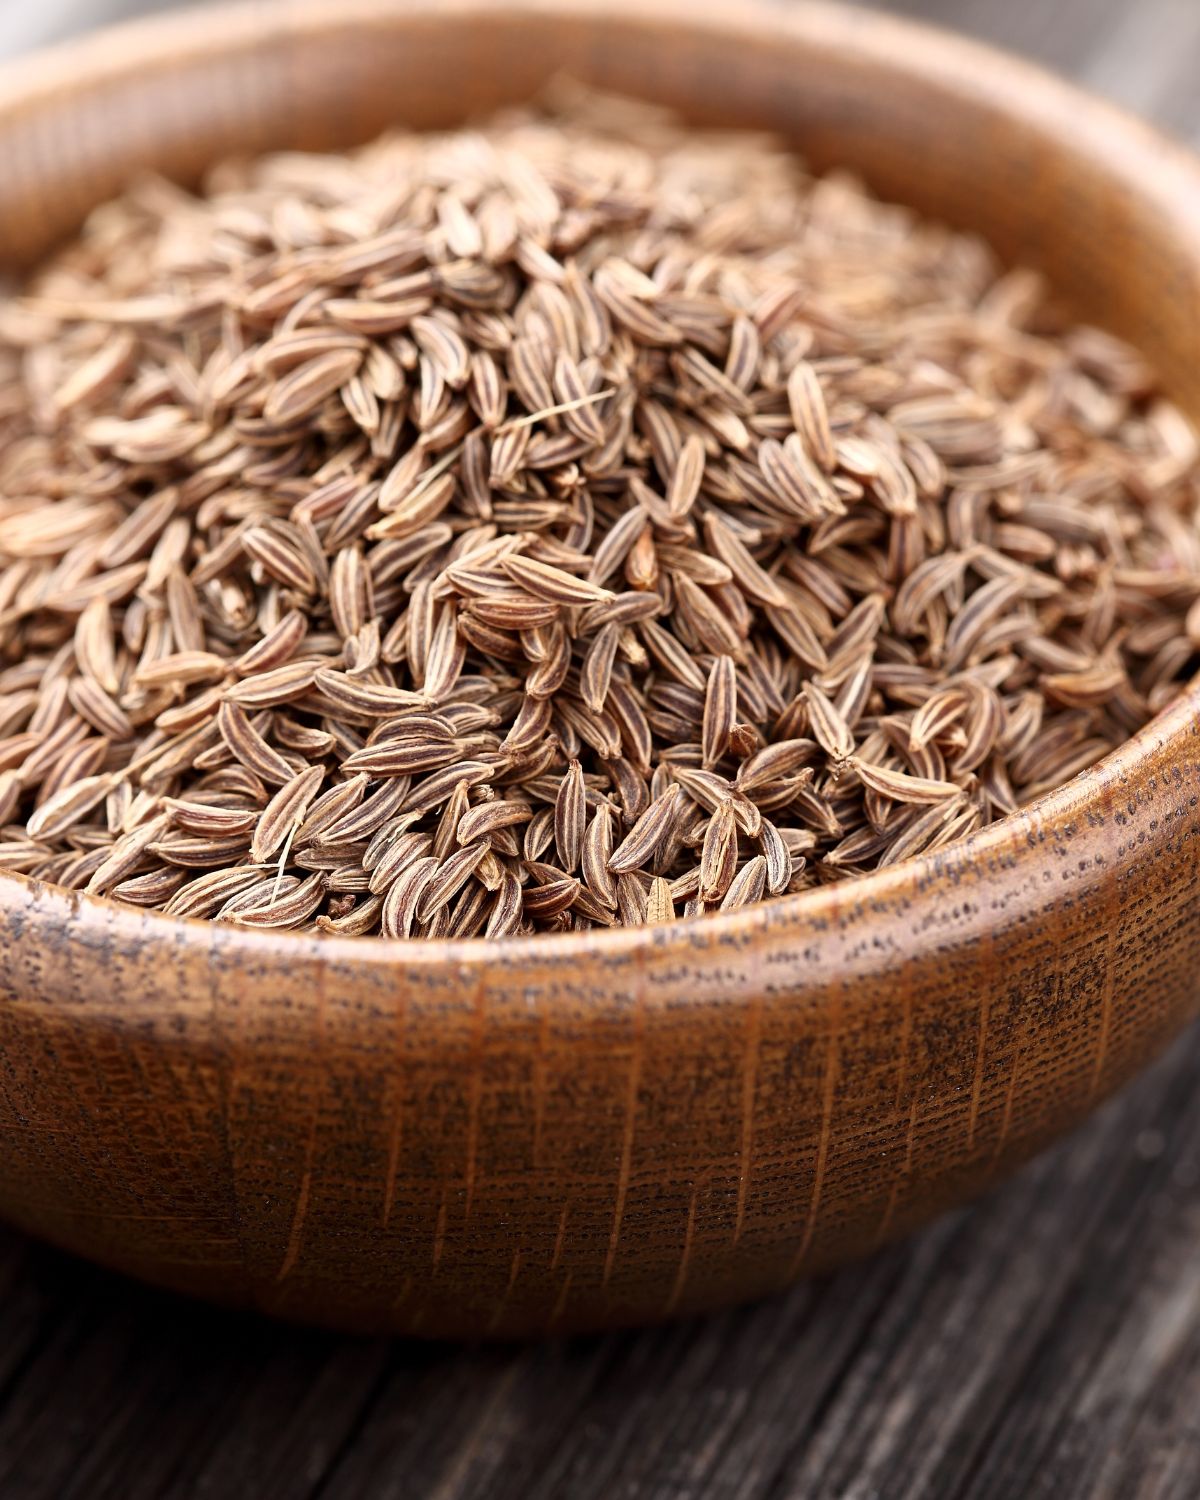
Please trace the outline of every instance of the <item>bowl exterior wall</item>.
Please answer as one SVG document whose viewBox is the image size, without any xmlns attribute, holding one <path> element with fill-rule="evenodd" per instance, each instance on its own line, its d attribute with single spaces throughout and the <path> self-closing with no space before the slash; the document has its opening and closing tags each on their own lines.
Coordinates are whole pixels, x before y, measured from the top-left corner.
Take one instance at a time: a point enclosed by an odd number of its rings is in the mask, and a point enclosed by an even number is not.
<svg viewBox="0 0 1200 1500">
<path fill-rule="evenodd" d="M 1136 773 L 1116 759 L 1075 787 L 1058 817 L 1020 816 L 993 838 L 900 869 L 881 885 L 833 888 L 811 914 L 794 901 L 750 912 L 730 932 L 705 922 L 628 936 L 636 941 L 457 945 L 450 957 L 371 953 L 372 943 L 281 940 L 159 920 L 17 881 L 0 915 L 0 1212 L 31 1231 L 150 1280 L 295 1317 L 420 1333 L 509 1334 L 647 1320 L 759 1294 L 868 1249 L 977 1191 L 1073 1123 L 1152 1054 L 1192 1015 L 1199 962 L 1200 734 L 1193 722 L 1145 747 Z"/>
</svg>

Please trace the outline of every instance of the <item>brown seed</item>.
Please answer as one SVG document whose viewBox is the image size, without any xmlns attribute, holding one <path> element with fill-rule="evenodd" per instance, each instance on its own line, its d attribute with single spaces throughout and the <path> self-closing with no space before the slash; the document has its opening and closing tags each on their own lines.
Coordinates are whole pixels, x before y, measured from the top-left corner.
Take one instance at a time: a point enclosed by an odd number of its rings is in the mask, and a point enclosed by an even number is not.
<svg viewBox="0 0 1200 1500">
<path fill-rule="evenodd" d="M 959 795 L 960 789 L 952 784 L 919 777 L 873 764 L 855 756 L 850 763 L 864 785 L 888 797 L 904 803 L 926 803 L 937 802 Z"/>
<path fill-rule="evenodd" d="M 737 828 L 731 804 L 723 803 L 711 816 L 704 838 L 700 860 L 699 897 L 706 902 L 717 902 L 723 897 L 733 878 L 737 863 Z"/>
<path fill-rule="evenodd" d="M 523 907 L 526 914 L 538 920 L 547 920 L 568 909 L 575 901 L 581 890 L 580 882 L 572 877 L 565 876 L 525 888 L 523 898 Z"/>
<path fill-rule="evenodd" d="M 85 777 L 66 786 L 39 806 L 26 821 L 27 833 L 35 840 L 56 838 L 87 816 L 106 796 L 112 784 L 110 775 L 94 775 Z"/>
<path fill-rule="evenodd" d="M 593 554 L 588 577 L 593 583 L 602 584 L 622 565 L 634 544 L 645 531 L 645 511 L 639 505 L 633 505 L 618 518 L 600 541 Z"/>
<path fill-rule="evenodd" d="M 602 803 L 595 813 L 586 830 L 581 858 L 583 877 L 589 891 L 606 908 L 615 908 L 617 903 L 616 880 L 608 865 L 613 851 L 613 814 L 608 804 Z"/>
<path fill-rule="evenodd" d="M 554 822 L 555 845 L 562 868 L 572 874 L 579 865 L 585 832 L 586 794 L 582 769 L 578 760 L 572 760 L 560 784 L 555 803 Z"/>
<path fill-rule="evenodd" d="M 517 929 L 523 913 L 522 889 L 515 875 L 505 870 L 484 933 L 486 938 L 495 938 L 508 935 Z"/>
<path fill-rule="evenodd" d="M 166 814 L 160 814 L 137 826 L 117 839 L 88 880 L 85 889 L 90 894 L 101 895 L 105 894 L 134 871 L 152 845 L 167 831 L 169 820 Z"/>
<path fill-rule="evenodd" d="M 304 696 L 313 685 L 320 664 L 316 662 L 288 662 L 275 668 L 260 670 L 255 668 L 240 682 L 226 688 L 224 695 L 227 700 L 241 705 L 245 710 L 275 706 L 293 701 Z"/>
<path fill-rule="evenodd" d="M 261 815 L 256 807 L 233 807 L 186 801 L 167 797 L 162 799 L 162 805 L 171 815 L 173 825 L 177 828 L 198 836 L 207 836 L 219 839 L 252 833 Z"/>
<path fill-rule="evenodd" d="M 611 593 L 600 586 L 529 557 L 510 555 L 501 559 L 501 566 L 512 579 L 536 598 L 560 604 L 583 604 L 610 599 Z"/>
<path fill-rule="evenodd" d="M 256 729 L 240 704 L 227 700 L 221 704 L 217 714 L 216 727 L 222 739 L 234 757 L 268 783 L 281 786 L 292 781 L 296 768 L 273 749 Z"/>
<path fill-rule="evenodd" d="M 350 811 L 342 814 L 335 822 L 324 828 L 316 836 L 323 845 L 352 845 L 375 834 L 381 826 L 398 813 L 410 788 L 410 778 L 403 776 L 384 781 L 383 785 Z"/>
<path fill-rule="evenodd" d="M 808 706 L 810 723 L 814 737 L 825 753 L 836 761 L 844 761 L 853 754 L 855 743 L 853 733 L 836 707 L 812 681 L 806 683 L 802 693 Z"/>
<path fill-rule="evenodd" d="M 745 595 L 760 604 L 786 608 L 788 599 L 780 584 L 763 569 L 726 521 L 713 509 L 705 515 L 705 533 L 711 549 L 729 568 L 734 580 Z"/>
<path fill-rule="evenodd" d="M 450 765 L 427 775 L 413 786 L 409 792 L 405 804 L 406 809 L 411 812 L 426 811 L 439 805 L 455 788 L 459 781 L 465 781 L 469 789 L 489 781 L 496 775 L 497 767 L 494 763 L 474 760 L 457 760 Z"/>
<path fill-rule="evenodd" d="M 594 713 L 598 714 L 604 711 L 612 679 L 612 673 L 621 636 L 621 627 L 611 623 L 602 627 L 597 633 L 588 649 L 581 669 L 580 692 L 586 706 Z"/>
<path fill-rule="evenodd" d="M 828 473 L 832 473 L 839 460 L 839 455 L 830 428 L 827 405 L 816 373 L 811 364 L 801 359 L 795 366 L 788 377 L 787 390 L 790 412 L 797 431 L 814 460 Z"/>
<path fill-rule="evenodd" d="M 460 753 L 456 744 L 442 739 L 433 739 L 418 733 L 410 739 L 390 739 L 353 751 L 342 763 L 343 770 L 350 772 L 365 772 L 374 777 L 389 776 L 395 777 L 409 776 L 443 767 L 455 760 Z"/>
<path fill-rule="evenodd" d="M 655 877 L 651 882 L 646 903 L 646 922 L 652 924 L 657 924 L 674 921 L 675 913 L 670 883 L 662 877 Z"/>
<path fill-rule="evenodd" d="M 814 740 L 800 739 L 778 741 L 759 750 L 742 762 L 737 773 L 737 785 L 742 792 L 751 797 L 758 791 L 774 782 L 794 779 L 807 771 L 811 780 L 811 767 L 820 759 L 820 749 Z"/>
<path fill-rule="evenodd" d="M 118 742 L 132 739 L 136 732 L 134 722 L 92 677 L 71 678 L 68 687 L 68 700 L 72 709 L 92 727 L 111 741 Z"/>
<path fill-rule="evenodd" d="M 766 882 L 766 861 L 763 855 L 757 855 L 743 866 L 729 886 L 720 904 L 720 910 L 732 910 L 758 902 L 763 898 Z"/>
<path fill-rule="evenodd" d="M 348 813 L 359 806 L 365 794 L 369 779 L 365 773 L 360 773 L 330 788 L 311 803 L 297 831 L 296 838 L 300 847 L 317 839 L 336 824 Z"/>
<path fill-rule="evenodd" d="M 908 823 L 904 829 L 890 839 L 879 857 L 879 863 L 881 867 L 893 864 L 931 847 L 938 833 L 961 811 L 963 801 L 959 798 L 941 800 L 928 806 L 925 811 Z"/>
<path fill-rule="evenodd" d="M 328 881 L 323 872 L 315 872 L 285 891 L 281 889 L 259 905 L 230 913 L 228 919 L 240 926 L 268 929 L 284 929 L 297 927 L 311 918 L 325 897 Z"/>
<path fill-rule="evenodd" d="M 187 872 L 183 869 L 175 869 L 165 866 L 118 883 L 109 892 L 111 899 L 152 908 L 162 907 L 187 880 Z"/>
<path fill-rule="evenodd" d="M 253 863 L 266 863 L 302 823 L 309 806 L 317 794 L 326 774 L 324 766 L 316 765 L 299 772 L 277 791 L 260 815 L 250 844 L 249 857 Z"/>
<path fill-rule="evenodd" d="M 617 912 L 621 924 L 627 926 L 641 926 L 647 921 L 647 905 L 648 885 L 645 878 L 631 872 L 621 874 L 617 879 Z"/>
<path fill-rule="evenodd" d="M 130 331 L 121 329 L 110 334 L 100 348 L 79 364 L 55 390 L 51 398 L 56 411 L 61 415 L 76 407 L 94 403 L 121 382 L 133 369 L 137 348 L 136 340 Z"/>
<path fill-rule="evenodd" d="M 1021 595 L 1026 581 L 1018 575 L 1002 575 L 987 582 L 972 595 L 954 617 L 946 636 L 944 661 L 946 669 L 952 670 L 967 660 L 970 653 L 990 623 L 1006 612 Z"/>
<path fill-rule="evenodd" d="M 658 796 L 646 809 L 636 821 L 628 834 L 606 862 L 608 870 L 618 876 L 640 868 L 651 856 L 660 843 L 671 833 L 680 810 L 679 788 L 672 786 Z"/>
<path fill-rule="evenodd" d="M 714 766 L 726 753 L 737 712 L 737 688 L 735 663 L 731 657 L 719 656 L 714 659 L 709 676 L 705 695 L 702 736 L 703 765 L 707 768 Z"/>
<path fill-rule="evenodd" d="M 428 921 L 437 910 L 449 904 L 470 878 L 488 851 L 487 845 L 481 841 L 458 849 L 442 860 L 433 879 L 425 886 L 419 910 L 420 921 Z"/>
<path fill-rule="evenodd" d="M 207 683 L 220 680 L 229 668 L 227 662 L 217 654 L 201 651 L 185 651 L 167 655 L 153 662 L 138 666 L 133 679 L 138 686 L 146 689 L 187 687 L 197 683 Z"/>
<path fill-rule="evenodd" d="M 115 645 L 111 606 L 106 599 L 99 597 L 90 601 L 79 615 L 74 633 L 74 648 L 77 665 L 85 678 L 92 678 L 106 694 L 115 695 L 119 690 L 115 661 Z"/>
<path fill-rule="evenodd" d="M 689 653 L 686 647 L 654 620 L 645 620 L 639 628 L 649 651 L 666 673 L 677 680 L 702 692 L 706 686 L 705 677 Z"/>
<path fill-rule="evenodd" d="M 242 865 L 234 868 L 211 871 L 186 881 L 165 904 L 164 909 L 169 915 L 200 917 L 212 915 L 231 898 L 254 887 L 267 873 L 264 867 Z"/>
<path fill-rule="evenodd" d="M 264 415 L 267 421 L 283 426 L 293 423 L 314 410 L 353 375 L 361 362 L 361 354 L 355 349 L 330 352 L 299 366 L 276 383 L 264 407 Z"/>
<path fill-rule="evenodd" d="M 436 874 L 439 866 L 438 860 L 430 855 L 414 861 L 396 878 L 387 890 L 380 913 L 381 931 L 385 937 L 406 938 L 410 936 L 420 902 L 426 889 Z"/>
<path fill-rule="evenodd" d="M 362 867 L 369 872 L 368 889 L 377 894 L 386 891 L 398 875 L 419 859 L 431 854 L 432 839 L 428 833 L 412 831 L 409 818 L 400 818 L 380 828 L 361 856 Z"/>
<path fill-rule="evenodd" d="M 407 708 L 423 706 L 429 701 L 423 694 L 395 687 L 387 683 L 368 680 L 321 667 L 314 675 L 314 685 L 328 701 L 341 710 L 370 718 L 387 718 Z"/>
<path fill-rule="evenodd" d="M 526 803 L 518 801 L 496 800 L 482 803 L 466 811 L 458 822 L 456 837 L 459 844 L 466 844 L 479 839 L 485 839 L 500 829 L 517 827 L 528 823 L 533 815 L 531 807 Z"/>
<path fill-rule="evenodd" d="M 624 104 L 572 95 L 564 118 L 511 112 L 460 140 L 396 134 L 357 158 L 266 158 L 238 170 L 234 197 L 116 201 L 0 315 L 0 864 L 142 906 L 254 925 L 421 938 L 578 930 L 732 908 L 941 848 L 1084 768 L 1146 722 L 1191 672 L 1200 635 L 1200 546 L 1193 533 L 1200 444 L 1139 359 L 1107 336 L 1062 327 L 1020 274 L 988 284 L 987 258 L 947 230 L 797 173 L 784 151 L 709 131 L 697 175 L 694 138 L 662 116 L 649 133 Z M 446 171 L 446 154 L 484 151 L 504 172 Z M 387 178 L 399 218 L 379 229 L 378 182 Z"/>
<path fill-rule="evenodd" d="M 692 434 L 682 444 L 667 487 L 666 500 L 668 514 L 675 520 L 680 520 L 689 513 L 699 493 L 703 479 L 706 456 L 703 441 L 698 435 Z"/>
<path fill-rule="evenodd" d="M 437 617 L 426 656 L 422 692 L 427 701 L 437 703 L 451 695 L 465 663 L 466 643 L 459 631 L 457 610 L 451 603 L 442 607 Z"/>
<path fill-rule="evenodd" d="M 765 862 L 765 881 L 768 892 L 775 897 L 787 892 L 793 873 L 793 866 L 791 854 L 781 834 L 774 824 L 763 818 L 759 836 L 760 850 Z"/>
</svg>

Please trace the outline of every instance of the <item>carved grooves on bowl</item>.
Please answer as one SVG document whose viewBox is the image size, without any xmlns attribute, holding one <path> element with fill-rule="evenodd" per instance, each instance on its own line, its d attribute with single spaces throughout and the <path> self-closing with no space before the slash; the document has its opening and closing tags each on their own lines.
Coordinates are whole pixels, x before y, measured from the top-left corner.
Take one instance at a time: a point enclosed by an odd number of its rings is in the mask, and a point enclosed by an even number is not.
<svg viewBox="0 0 1200 1500">
<path fill-rule="evenodd" d="M 1059 1130 L 1126 1075 L 1190 1014 L 1200 946 L 1196 900 L 1200 737 L 1194 721 L 1144 754 L 1113 757 L 1100 780 L 1083 777 L 1056 818 L 1030 813 L 990 838 L 899 870 L 895 878 L 751 913 L 731 932 L 703 922 L 610 950 L 553 942 L 482 948 L 458 963 L 371 957 L 372 945 L 265 940 L 143 916 L 14 882 L 0 920 L 0 1210 L 31 1229 L 148 1277 L 282 1311 L 413 1329 L 504 1331 L 655 1316 L 765 1289 L 865 1248 L 979 1187 Z"/>
</svg>

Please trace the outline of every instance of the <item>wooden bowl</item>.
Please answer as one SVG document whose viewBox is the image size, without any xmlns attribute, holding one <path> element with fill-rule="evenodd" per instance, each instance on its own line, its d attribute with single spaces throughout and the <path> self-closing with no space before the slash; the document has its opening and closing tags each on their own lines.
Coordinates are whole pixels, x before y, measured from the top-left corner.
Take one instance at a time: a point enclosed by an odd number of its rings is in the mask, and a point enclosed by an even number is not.
<svg viewBox="0 0 1200 1500">
<path fill-rule="evenodd" d="M 0 882 L 0 1213 L 29 1231 L 149 1281 L 274 1313 L 373 1330 L 504 1335 L 647 1320 L 759 1295 L 872 1246 L 969 1197 L 1080 1119 L 1192 1017 L 1200 968 L 1200 687 L 1094 770 L 957 848 L 848 884 L 673 928 L 485 943 L 397 943 L 262 935 L 124 909 L 9 877 Z M 395 122 L 440 126 L 532 92 L 556 70 L 668 102 L 696 118 L 777 129 L 819 165 L 848 162 L 886 194 L 987 234 L 1004 254 L 1044 266 L 1084 312 L 1138 341 L 1195 415 L 1200 408 L 1200 167 L 1144 127 L 1034 69 L 967 42 L 860 11 L 687 0 L 331 0 L 282 9 L 217 9 L 123 29 L 12 69 L 0 81 L 0 246 L 11 265 L 32 260 L 144 164 L 185 179 L 230 150 L 344 146 Z"/>
</svg>

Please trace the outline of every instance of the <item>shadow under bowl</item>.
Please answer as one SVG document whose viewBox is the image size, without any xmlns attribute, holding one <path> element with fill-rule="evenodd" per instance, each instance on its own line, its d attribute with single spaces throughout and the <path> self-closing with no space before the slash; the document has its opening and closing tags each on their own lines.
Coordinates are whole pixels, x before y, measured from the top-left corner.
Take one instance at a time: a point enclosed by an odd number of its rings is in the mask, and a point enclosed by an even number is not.
<svg viewBox="0 0 1200 1500">
<path fill-rule="evenodd" d="M 111 906 L 11 877 L 0 880 L 0 1214 L 27 1230 L 146 1281 L 330 1325 L 442 1335 L 511 1334 L 636 1322 L 754 1297 L 876 1245 L 975 1193 L 1073 1124 L 1152 1056 L 1195 1012 L 1199 968 L 1200 689 L 1196 688 L 1095 770 L 962 845 L 856 882 L 677 927 L 498 942 L 406 944 L 255 934 Z M 985 234 L 1004 256 L 1042 266 L 1084 314 L 1134 339 L 1195 416 L 1200 402 L 1200 166 L 1144 126 L 1031 67 L 974 44 L 869 13 L 817 6 L 648 0 L 334 0 L 203 12 L 126 27 L 0 74 L 0 261 L 10 270 L 33 261 L 141 166 L 187 180 L 228 152 L 347 146 L 393 123 L 438 127 L 530 95 L 555 71 L 665 102 L 696 120 L 772 128 L 819 166 L 849 164 L 881 193 Z"/>
</svg>

